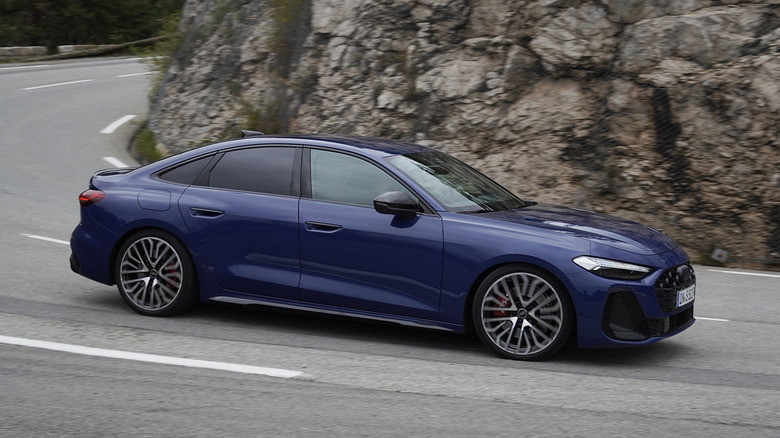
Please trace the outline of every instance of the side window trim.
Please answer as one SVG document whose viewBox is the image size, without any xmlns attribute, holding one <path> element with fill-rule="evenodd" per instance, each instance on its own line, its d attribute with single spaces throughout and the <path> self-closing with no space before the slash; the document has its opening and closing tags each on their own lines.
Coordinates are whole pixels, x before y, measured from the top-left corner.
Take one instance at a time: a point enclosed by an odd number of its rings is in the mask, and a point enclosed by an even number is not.
<svg viewBox="0 0 780 438">
<path fill-rule="evenodd" d="M 208 187 L 209 185 L 209 179 L 210 173 L 216 165 L 221 159 L 224 154 L 224 151 L 220 151 L 213 157 L 211 161 L 203 170 L 199 176 L 195 181 L 193 185 Z"/>
<path fill-rule="evenodd" d="M 303 198 L 312 199 L 313 197 L 312 193 L 311 174 L 311 148 L 307 147 L 304 147 L 302 160 L 300 168 L 301 168 L 300 181 L 301 197 Z"/>
<path fill-rule="evenodd" d="M 291 147 L 295 147 L 295 153 L 292 172 L 291 183 L 291 196 L 301 198 L 302 188 L 301 186 L 302 182 L 301 174 L 302 172 L 301 167 L 302 157 L 304 152 L 302 147 L 298 146 L 288 146 Z"/>
</svg>

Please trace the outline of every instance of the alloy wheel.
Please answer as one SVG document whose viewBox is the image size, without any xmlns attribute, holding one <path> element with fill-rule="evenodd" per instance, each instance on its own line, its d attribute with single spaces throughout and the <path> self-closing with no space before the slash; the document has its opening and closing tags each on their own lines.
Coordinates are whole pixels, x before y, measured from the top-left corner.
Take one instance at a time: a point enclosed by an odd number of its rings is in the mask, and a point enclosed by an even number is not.
<svg viewBox="0 0 780 438">
<path fill-rule="evenodd" d="M 142 310 L 149 311 L 160 311 L 171 305 L 181 293 L 184 276 L 184 270 L 182 261 L 177 251 L 166 241 L 157 237 L 144 237 L 136 240 L 124 251 L 119 267 L 119 274 L 120 290 L 130 303 Z"/>
<path fill-rule="evenodd" d="M 475 324 L 481 339 L 489 347 L 501 355 L 509 358 L 529 360 L 541 359 L 555 353 L 563 344 L 570 330 L 571 324 L 570 306 L 564 293 L 541 275 L 520 270 L 511 270 L 511 272 L 501 272 L 486 279 L 476 300 Z"/>
</svg>

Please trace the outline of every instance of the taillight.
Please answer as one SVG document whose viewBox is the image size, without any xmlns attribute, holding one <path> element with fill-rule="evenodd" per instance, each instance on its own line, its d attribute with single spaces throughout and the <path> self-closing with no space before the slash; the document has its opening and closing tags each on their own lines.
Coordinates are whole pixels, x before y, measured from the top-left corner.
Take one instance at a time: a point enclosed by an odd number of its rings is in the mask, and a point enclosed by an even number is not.
<svg viewBox="0 0 780 438">
<path fill-rule="evenodd" d="M 83 192 L 79 195 L 79 202 L 82 207 L 86 207 L 94 204 L 104 199 L 105 197 L 105 193 L 99 190 L 90 189 Z"/>
</svg>

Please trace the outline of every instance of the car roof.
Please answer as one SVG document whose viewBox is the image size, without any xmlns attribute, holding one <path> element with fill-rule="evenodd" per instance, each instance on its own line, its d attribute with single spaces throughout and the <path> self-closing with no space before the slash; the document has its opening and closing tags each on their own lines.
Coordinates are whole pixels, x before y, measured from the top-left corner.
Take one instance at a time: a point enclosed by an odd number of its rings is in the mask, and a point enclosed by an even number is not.
<svg viewBox="0 0 780 438">
<path fill-rule="evenodd" d="M 221 150 L 262 145 L 275 145 L 285 144 L 303 146 L 332 148 L 356 152 L 377 158 L 383 158 L 388 156 L 430 152 L 435 150 L 421 145 L 396 140 L 348 135 L 285 134 L 275 135 L 267 135 L 259 133 L 253 133 L 243 138 L 226 140 L 188 150 L 163 159 L 143 167 L 149 172 L 155 172 L 177 163 Z"/>
<path fill-rule="evenodd" d="M 282 135 L 265 135 L 251 138 L 284 139 L 301 140 L 302 144 L 314 145 L 321 144 L 322 142 L 381 152 L 391 155 L 401 155 L 431 151 L 431 149 L 417 144 L 390 139 L 358 136 L 352 135 L 329 135 L 325 134 L 321 135 L 303 134 L 286 134 Z"/>
</svg>

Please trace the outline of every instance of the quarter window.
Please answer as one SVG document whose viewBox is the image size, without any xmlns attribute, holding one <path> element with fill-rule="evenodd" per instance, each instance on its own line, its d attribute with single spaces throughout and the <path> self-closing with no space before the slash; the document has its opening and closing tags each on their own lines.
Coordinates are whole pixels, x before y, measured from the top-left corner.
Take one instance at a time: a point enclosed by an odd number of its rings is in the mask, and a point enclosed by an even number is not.
<svg viewBox="0 0 780 438">
<path fill-rule="evenodd" d="M 210 173 L 208 186 L 214 187 L 280 195 L 291 195 L 292 179 L 296 148 L 278 147 L 264 147 L 227 151 Z"/>
<path fill-rule="evenodd" d="M 200 174 L 213 157 L 213 155 L 209 155 L 186 163 L 169 170 L 164 171 L 159 177 L 163 180 L 176 183 L 188 185 L 192 184 Z"/>
<path fill-rule="evenodd" d="M 373 200 L 380 194 L 392 191 L 401 191 L 415 197 L 396 180 L 380 168 L 369 162 L 350 155 L 320 150 L 311 150 L 311 187 L 313 199 L 329 201 L 373 207 Z"/>
</svg>

